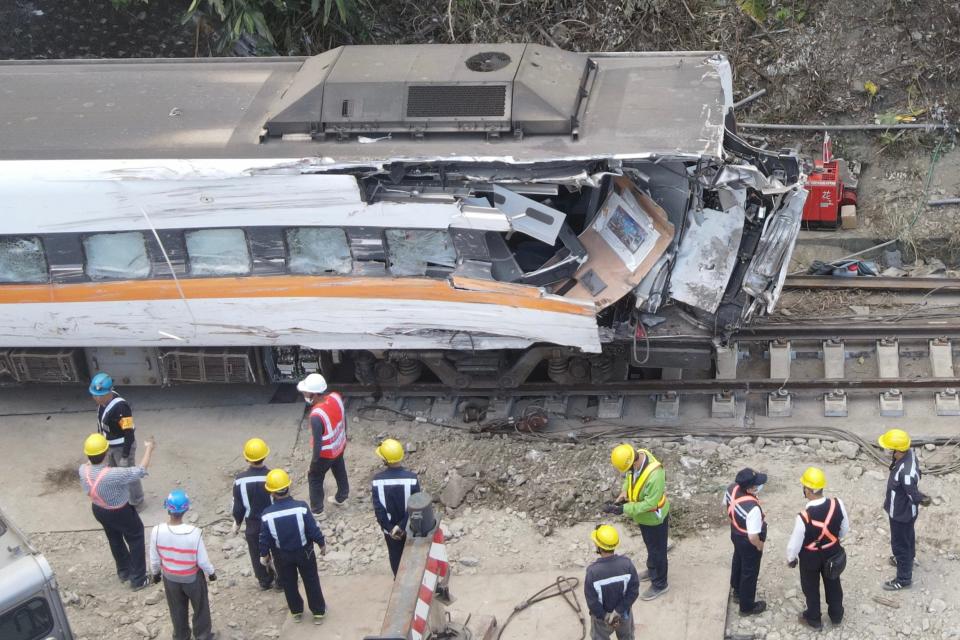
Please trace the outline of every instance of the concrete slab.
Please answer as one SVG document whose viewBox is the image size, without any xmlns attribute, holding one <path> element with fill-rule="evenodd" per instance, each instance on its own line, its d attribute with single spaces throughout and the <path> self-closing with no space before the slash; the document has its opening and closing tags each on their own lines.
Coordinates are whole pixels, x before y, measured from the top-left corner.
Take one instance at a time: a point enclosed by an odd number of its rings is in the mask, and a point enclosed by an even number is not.
<svg viewBox="0 0 960 640">
<path fill-rule="evenodd" d="M 633 608 L 637 637 L 656 637 L 660 640 L 698 640 L 723 637 L 726 619 L 729 577 L 728 554 L 716 554 L 702 559 L 685 554 L 682 541 L 670 554 L 670 591 L 654 602 L 637 601 Z M 322 577 L 324 591 L 328 604 L 328 614 L 320 630 L 307 621 L 297 624 L 287 619 L 281 631 L 282 640 L 305 640 L 321 635 L 326 638 L 355 640 L 378 631 L 391 585 L 388 575 Z M 587 620 L 589 638 L 589 615 L 586 611 L 582 584 L 583 568 L 507 574 L 455 575 L 450 579 L 451 592 L 456 600 L 451 609 L 474 615 L 493 615 L 501 627 L 516 605 L 556 580 L 559 575 L 575 577 L 581 581 L 576 590 L 577 598 Z M 503 634 L 504 640 L 527 638 L 550 638 L 554 640 L 575 640 L 579 638 L 581 628 L 573 611 L 560 597 L 548 599 L 516 615 Z M 642 560 L 634 560 L 642 569 Z"/>
</svg>

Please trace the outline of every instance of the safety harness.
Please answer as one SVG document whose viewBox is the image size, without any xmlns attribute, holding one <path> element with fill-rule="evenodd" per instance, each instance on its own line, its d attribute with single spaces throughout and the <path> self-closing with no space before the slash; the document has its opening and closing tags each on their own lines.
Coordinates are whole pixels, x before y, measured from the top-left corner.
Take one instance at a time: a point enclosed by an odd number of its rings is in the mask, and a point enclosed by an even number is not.
<svg viewBox="0 0 960 640">
<path fill-rule="evenodd" d="M 657 469 L 662 467 L 661 463 L 648 451 L 643 449 L 638 449 L 638 453 L 642 453 L 647 457 L 648 463 L 635 481 L 632 470 L 628 470 L 626 474 L 627 486 L 627 497 L 629 502 L 638 502 L 640 495 L 645 484 L 652 472 Z M 649 509 L 649 511 L 658 511 L 666 504 L 667 498 L 664 491 L 656 507 Z"/>
<path fill-rule="evenodd" d="M 732 526 L 736 531 L 743 535 L 748 535 L 747 529 L 739 524 L 736 517 L 737 513 L 737 508 L 740 507 L 742 512 L 746 514 L 747 510 L 740 506 L 750 504 L 759 506 L 760 503 L 757 497 L 744 491 L 739 485 L 734 485 L 730 491 L 730 499 L 727 512 Z M 746 516 L 744 515 L 744 523 L 746 523 Z"/>
<path fill-rule="evenodd" d="M 830 498 L 828 513 L 823 521 L 816 521 L 812 519 L 805 509 L 799 514 L 804 523 L 811 525 L 820 529 L 820 534 L 815 540 L 804 546 L 804 549 L 815 552 L 832 547 L 839 542 L 838 538 L 829 530 L 828 525 L 832 520 L 836 506 L 836 499 Z M 828 544 L 821 544 L 824 539 L 828 540 Z"/>
<path fill-rule="evenodd" d="M 95 480 L 91 476 L 92 465 L 85 465 L 85 476 L 87 483 L 90 488 L 88 494 L 94 504 L 104 509 L 111 510 L 117 510 L 122 508 L 126 505 L 114 506 L 108 505 L 99 494 L 98 487 L 100 483 L 110 470 L 109 466 L 100 470 Z"/>
</svg>

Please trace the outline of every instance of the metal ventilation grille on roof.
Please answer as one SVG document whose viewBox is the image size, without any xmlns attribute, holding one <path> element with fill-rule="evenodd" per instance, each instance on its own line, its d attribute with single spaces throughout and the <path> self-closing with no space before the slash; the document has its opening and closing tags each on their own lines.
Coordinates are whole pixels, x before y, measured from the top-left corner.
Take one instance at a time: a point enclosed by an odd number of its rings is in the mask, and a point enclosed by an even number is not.
<svg viewBox="0 0 960 640">
<path fill-rule="evenodd" d="M 428 85 L 408 87 L 407 117 L 421 118 L 442 117 L 504 117 L 506 105 L 506 87 L 502 85 Z"/>
</svg>

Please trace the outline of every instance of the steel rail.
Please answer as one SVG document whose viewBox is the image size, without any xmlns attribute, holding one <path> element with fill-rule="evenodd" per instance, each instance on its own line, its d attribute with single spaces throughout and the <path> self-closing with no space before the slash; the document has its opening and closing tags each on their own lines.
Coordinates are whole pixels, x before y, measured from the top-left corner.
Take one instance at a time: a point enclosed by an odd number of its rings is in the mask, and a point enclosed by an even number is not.
<svg viewBox="0 0 960 640">
<path fill-rule="evenodd" d="M 439 383 L 414 384 L 405 386 L 391 385 L 338 384 L 336 390 L 346 396 L 369 395 L 375 392 L 391 395 L 414 396 L 542 396 L 572 395 L 593 396 L 616 395 L 636 396 L 672 392 L 703 395 L 730 392 L 773 392 L 782 389 L 786 391 L 885 391 L 896 389 L 903 391 L 960 388 L 960 377 L 946 378 L 890 378 L 781 380 L 771 379 L 738 379 L 640 380 L 611 382 L 598 384 L 559 385 L 547 382 L 526 383 L 512 388 L 496 387 L 478 387 L 456 388 Z"/>
<path fill-rule="evenodd" d="M 788 277 L 785 282 L 785 289 L 840 290 L 850 289 L 863 290 L 916 291 L 920 292 L 935 291 L 960 291 L 960 279 L 950 278 L 920 277 L 916 278 L 904 277 L 865 276 L 846 278 L 842 277 L 802 275 Z"/>
</svg>

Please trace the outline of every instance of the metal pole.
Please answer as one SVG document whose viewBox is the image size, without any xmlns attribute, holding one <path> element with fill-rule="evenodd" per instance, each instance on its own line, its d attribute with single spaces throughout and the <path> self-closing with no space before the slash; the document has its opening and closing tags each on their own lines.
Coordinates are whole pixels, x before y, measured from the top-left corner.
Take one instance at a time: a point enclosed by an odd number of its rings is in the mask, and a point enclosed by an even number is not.
<svg viewBox="0 0 960 640">
<path fill-rule="evenodd" d="M 733 108 L 737 109 L 746 105 L 765 95 L 768 91 L 766 89 L 762 89 L 733 104 Z"/>
<path fill-rule="evenodd" d="M 927 202 L 927 206 L 938 206 L 953 205 L 960 204 L 960 197 L 954 197 L 950 198 L 931 200 Z"/>
</svg>

